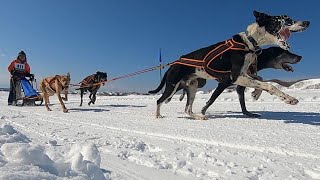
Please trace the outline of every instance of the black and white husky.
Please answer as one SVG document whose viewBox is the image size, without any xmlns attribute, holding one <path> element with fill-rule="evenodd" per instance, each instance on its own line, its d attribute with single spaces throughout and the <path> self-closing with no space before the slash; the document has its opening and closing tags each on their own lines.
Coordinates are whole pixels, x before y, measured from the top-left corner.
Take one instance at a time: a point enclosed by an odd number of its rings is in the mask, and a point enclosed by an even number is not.
<svg viewBox="0 0 320 180">
<path fill-rule="evenodd" d="M 247 74 L 249 66 L 257 59 L 258 50 L 261 50 L 259 46 L 270 45 L 277 45 L 286 50 L 290 48 L 290 45 L 286 42 L 292 32 L 303 31 L 308 28 L 310 21 L 295 21 L 285 15 L 277 16 L 273 16 L 255 11 L 252 13 L 255 16 L 256 22 L 248 26 L 246 32 L 242 32 L 233 36 L 231 40 L 221 42 L 195 51 L 185 55 L 181 56 L 178 63 L 173 63 L 167 72 L 166 79 L 166 86 L 163 94 L 157 101 L 156 117 L 161 119 L 160 108 L 163 102 L 164 102 L 173 96 L 181 83 L 185 82 L 189 90 L 189 104 L 185 111 L 193 118 L 202 119 L 206 119 L 205 115 L 197 115 L 192 112 L 192 106 L 198 85 L 197 78 L 210 79 L 215 79 L 222 83 L 231 79 L 233 84 L 264 90 L 279 97 L 286 103 L 294 105 L 298 103 L 298 100 L 282 92 L 270 84 L 263 82 L 253 78 Z M 204 62 L 206 66 L 197 66 L 193 67 L 180 62 L 184 60 L 191 62 Z M 244 47 L 243 49 L 231 48 L 234 44 Z M 214 52 L 217 49 L 221 51 L 217 56 Z M 148 93 L 155 93 L 155 91 L 151 91 Z"/>
</svg>

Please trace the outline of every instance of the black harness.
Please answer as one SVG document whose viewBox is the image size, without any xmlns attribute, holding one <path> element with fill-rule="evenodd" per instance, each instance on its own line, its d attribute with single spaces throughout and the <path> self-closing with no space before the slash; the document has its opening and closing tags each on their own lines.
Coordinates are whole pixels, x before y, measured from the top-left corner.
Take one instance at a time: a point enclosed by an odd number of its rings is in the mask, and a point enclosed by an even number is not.
<svg viewBox="0 0 320 180">
<path fill-rule="evenodd" d="M 231 39 L 217 43 L 217 44 L 204 48 L 198 50 L 188 54 L 180 57 L 181 58 L 171 64 L 178 64 L 187 66 L 192 67 L 204 69 L 209 75 L 215 78 L 213 74 L 218 73 L 229 73 L 232 71 L 227 71 L 214 69 L 210 66 L 216 59 L 224 54 L 224 53 L 232 51 L 241 51 L 250 52 L 249 47 L 244 43 L 243 42 L 240 36 L 241 35 L 236 35 L 231 38 Z"/>
<path fill-rule="evenodd" d="M 46 79 L 45 80 L 46 82 L 49 86 L 50 90 L 56 93 L 56 91 L 55 87 L 52 87 L 51 84 L 55 81 L 59 81 L 57 82 L 61 85 L 62 89 L 62 90 L 67 89 L 69 88 L 69 84 L 65 85 L 63 83 L 62 84 L 60 80 L 61 76 L 59 75 L 57 75 L 54 77 L 49 81 Z"/>
</svg>

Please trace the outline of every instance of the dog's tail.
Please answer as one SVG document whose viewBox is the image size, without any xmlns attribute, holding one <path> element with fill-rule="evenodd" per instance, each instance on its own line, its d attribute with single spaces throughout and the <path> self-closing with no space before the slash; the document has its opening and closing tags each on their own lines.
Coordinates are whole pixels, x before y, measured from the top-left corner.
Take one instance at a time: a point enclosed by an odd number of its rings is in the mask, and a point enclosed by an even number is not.
<svg viewBox="0 0 320 180">
<path fill-rule="evenodd" d="M 159 86 L 158 85 L 157 89 L 149 91 L 148 93 L 152 94 L 156 94 L 157 93 L 164 87 L 166 79 L 167 74 L 168 70 L 164 75 Z"/>
</svg>

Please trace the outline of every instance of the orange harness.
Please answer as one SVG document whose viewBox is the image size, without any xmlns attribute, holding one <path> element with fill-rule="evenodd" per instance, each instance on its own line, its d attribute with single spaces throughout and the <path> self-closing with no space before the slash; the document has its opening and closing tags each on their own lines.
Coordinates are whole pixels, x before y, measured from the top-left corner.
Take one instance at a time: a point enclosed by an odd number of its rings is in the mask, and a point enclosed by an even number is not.
<svg viewBox="0 0 320 180">
<path fill-rule="evenodd" d="M 95 81 L 94 75 L 94 74 L 87 77 L 82 81 L 81 80 L 81 84 L 84 84 L 82 85 L 87 86 L 94 83 Z"/>
<path fill-rule="evenodd" d="M 81 86 L 80 86 L 81 88 L 85 87 L 88 88 L 92 88 L 91 90 L 93 91 L 99 88 L 100 88 L 101 84 L 100 82 L 96 82 L 97 80 L 95 78 L 95 74 L 91 75 L 87 77 L 81 82 Z M 104 84 L 103 82 L 102 84 Z"/>
<path fill-rule="evenodd" d="M 224 53 L 230 50 L 239 51 L 249 51 L 247 45 L 239 42 L 236 42 L 233 38 L 222 42 L 208 53 L 205 55 L 203 59 L 193 59 L 181 57 L 181 58 L 171 64 L 171 65 L 175 64 L 179 64 L 191 67 L 199 68 L 203 69 L 211 76 L 212 76 L 210 72 L 226 73 L 230 73 L 232 71 L 223 71 L 210 68 L 210 64 L 220 56 Z"/>
</svg>

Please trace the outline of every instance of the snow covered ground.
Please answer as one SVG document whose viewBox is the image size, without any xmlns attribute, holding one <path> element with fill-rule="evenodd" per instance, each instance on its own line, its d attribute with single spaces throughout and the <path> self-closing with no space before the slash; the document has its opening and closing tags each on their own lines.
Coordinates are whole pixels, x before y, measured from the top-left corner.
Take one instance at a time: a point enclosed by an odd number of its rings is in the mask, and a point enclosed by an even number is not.
<svg viewBox="0 0 320 180">
<path fill-rule="evenodd" d="M 44 106 L 34 107 L 7 107 L 7 92 L 0 92 L 0 148 L 0 179 L 123 179 L 134 180 L 155 179 L 164 180 L 173 179 L 177 180 L 194 179 L 280 179 L 320 179 L 320 90 L 312 89 L 287 89 L 287 93 L 299 99 L 300 103 L 294 106 L 285 104 L 276 97 L 263 92 L 261 99 L 256 102 L 251 101 L 250 90 L 246 94 L 247 110 L 262 114 L 261 118 L 254 119 L 248 118 L 242 115 L 236 92 L 223 93 L 218 99 L 208 110 L 209 121 L 191 120 L 184 112 L 185 100 L 181 103 L 177 94 L 171 102 L 162 106 L 163 119 L 155 119 L 156 101 L 159 95 L 151 96 L 142 96 L 134 95 L 119 97 L 106 97 L 98 96 L 96 104 L 89 107 L 86 99 L 83 107 L 79 107 L 80 97 L 72 94 L 65 106 L 70 109 L 68 113 L 63 113 L 56 97 L 50 97 L 53 112 L 47 112 Z M 199 113 L 201 108 L 209 98 L 210 94 L 198 93 L 194 106 L 194 111 Z"/>
</svg>

